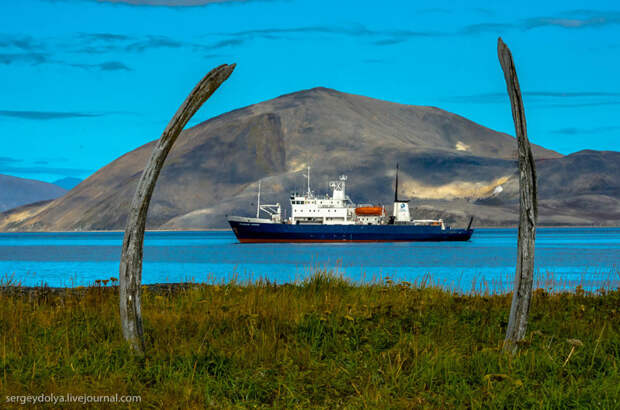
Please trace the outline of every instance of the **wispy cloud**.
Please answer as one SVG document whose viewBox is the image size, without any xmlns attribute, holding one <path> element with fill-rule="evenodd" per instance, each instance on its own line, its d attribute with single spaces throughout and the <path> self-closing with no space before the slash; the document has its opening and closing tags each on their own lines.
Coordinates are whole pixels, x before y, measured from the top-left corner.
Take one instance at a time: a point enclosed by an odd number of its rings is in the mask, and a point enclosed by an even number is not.
<svg viewBox="0 0 620 410">
<path fill-rule="evenodd" d="M 518 27 L 517 25 L 506 23 L 479 23 L 466 26 L 458 33 L 466 35 L 471 35 L 489 32 L 498 33 Z"/>
<path fill-rule="evenodd" d="M 13 163 L 20 162 L 23 160 L 7 157 L 0 157 L 0 164 Z"/>
<path fill-rule="evenodd" d="M 537 92 L 527 92 L 524 94 L 535 96 L 549 97 L 568 98 L 593 97 L 620 97 L 620 92 L 601 92 L 597 91 L 575 92 L 565 92 L 543 91 Z"/>
<path fill-rule="evenodd" d="M 279 35 L 286 34 L 306 33 L 323 34 L 341 34 L 357 36 L 368 36 L 375 35 L 379 32 L 367 29 L 364 25 L 355 25 L 350 27 L 338 26 L 318 26 L 311 26 L 266 28 L 247 30 L 228 33 L 220 33 L 218 34 L 235 37 L 260 36 L 271 36 L 275 38 Z"/>
<path fill-rule="evenodd" d="M 92 64 L 67 63 L 67 65 L 78 68 L 86 69 L 88 70 L 93 69 L 103 71 L 131 71 L 131 68 L 121 62 L 115 61 L 111 61 L 107 62 Z"/>
<path fill-rule="evenodd" d="M 615 25 L 620 24 L 620 11 L 604 11 L 583 9 L 581 10 L 574 10 L 562 13 L 557 16 L 539 17 L 527 19 L 522 22 L 523 28 L 530 29 L 541 27 L 557 27 L 567 29 L 597 28 L 609 25 Z"/>
<path fill-rule="evenodd" d="M 138 52 L 142 52 L 148 49 L 167 48 L 178 48 L 183 47 L 185 43 L 163 36 L 154 36 L 150 35 L 152 36 L 148 36 L 144 39 L 139 40 L 126 45 L 125 50 L 130 52 L 133 51 Z"/>
<path fill-rule="evenodd" d="M 196 49 L 213 50 L 229 47 L 239 46 L 248 40 L 240 38 L 233 38 L 231 39 L 227 39 L 208 44 L 203 45 L 199 44 L 193 44 L 192 47 Z"/>
<path fill-rule="evenodd" d="M 67 112 L 45 111 L 28 111 L 6 110 L 0 110 L 0 116 L 14 118 L 29 120 L 50 120 L 74 118 L 79 118 L 100 117 L 106 114 L 100 114 L 80 112 Z"/>
<path fill-rule="evenodd" d="M 407 40 L 404 38 L 391 38 L 393 39 L 388 39 L 378 40 L 373 43 L 374 45 L 381 46 L 386 46 L 398 44 L 403 42 Z"/>
<path fill-rule="evenodd" d="M 129 65 L 119 61 L 93 62 L 69 61 L 73 58 L 53 58 L 60 54 L 85 54 L 92 55 L 115 54 L 114 59 L 120 53 L 140 53 L 158 49 L 176 49 L 187 48 L 210 55 L 215 50 L 238 47 L 256 39 L 273 40 L 285 40 L 305 35 L 324 35 L 343 36 L 365 40 L 378 47 L 395 46 L 416 38 L 428 38 L 475 35 L 490 33 L 497 35 L 512 30 L 531 30 L 544 27 L 555 27 L 561 29 L 599 28 L 614 24 L 620 24 L 620 11 L 574 10 L 551 16 L 540 16 L 509 22 L 494 21 L 471 24 L 454 31 L 379 29 L 372 29 L 360 24 L 344 26 L 334 25 L 313 25 L 293 27 L 268 27 L 224 33 L 212 33 L 203 37 L 203 41 L 185 41 L 166 36 L 158 35 L 133 36 L 111 32 L 79 33 L 70 42 L 52 41 L 45 42 L 27 35 L 0 35 L 0 65 L 19 64 L 39 65 L 44 64 L 59 64 L 87 70 L 116 71 L 130 71 Z M 267 0 L 99 0 L 104 3 L 129 4 L 139 6 L 157 6 L 180 7 Z M 439 14 L 451 11 L 439 8 L 431 8 L 421 12 Z M 481 9 L 479 13 L 489 15 L 489 10 Z"/>
<path fill-rule="evenodd" d="M 178 48 L 185 47 L 200 50 L 207 51 L 240 46 L 257 38 L 271 40 L 277 40 L 290 39 L 292 35 L 311 34 L 337 35 L 358 38 L 365 38 L 374 39 L 374 45 L 386 45 L 397 44 L 415 37 L 426 37 L 439 36 L 444 34 L 437 32 L 415 31 L 411 30 L 372 30 L 362 25 L 342 26 L 319 26 L 283 27 L 264 28 L 225 33 L 215 33 L 205 36 L 207 38 L 220 36 L 219 40 L 203 42 L 184 42 L 161 36 L 149 36 L 145 39 L 107 38 L 105 43 L 85 44 L 77 51 L 94 54 L 117 51 L 140 52 L 156 48 Z M 99 37 L 90 37 L 98 41 Z"/>
<path fill-rule="evenodd" d="M 620 99 L 615 101 L 601 101 L 587 102 L 565 103 L 558 103 L 544 104 L 544 108 L 579 108 L 594 107 L 609 106 L 613 106 L 620 105 Z"/>
<path fill-rule="evenodd" d="M 29 37 L 7 35 L 0 38 L 0 65 L 23 64 L 35 66 L 43 64 L 51 64 L 87 70 L 109 71 L 132 71 L 131 67 L 125 63 L 117 60 L 98 62 L 88 62 L 72 61 L 78 58 L 69 56 L 85 54 L 96 56 L 96 55 L 113 54 L 115 58 L 120 54 L 142 53 L 154 49 L 170 49 L 189 48 L 198 52 L 204 52 L 207 59 L 216 56 L 211 51 L 224 48 L 238 46 L 244 43 L 249 38 L 226 38 L 207 43 L 184 42 L 165 36 L 156 35 L 134 36 L 109 32 L 99 32 L 97 33 L 79 33 L 69 42 L 62 40 L 44 42 L 35 40 Z"/>
<path fill-rule="evenodd" d="M 537 97 L 568 98 L 568 99 L 590 97 L 620 97 L 620 92 L 581 91 L 575 92 L 547 91 L 527 91 L 522 94 L 526 96 Z M 458 96 L 446 98 L 445 101 L 482 103 L 493 103 L 502 102 L 509 97 L 506 92 L 495 92 L 493 93 L 483 93 L 464 96 Z"/>
<path fill-rule="evenodd" d="M 130 67 L 123 63 L 118 61 L 108 61 L 100 63 L 75 63 L 52 59 L 49 54 L 36 52 L 25 52 L 21 53 L 0 53 L 0 65 L 26 64 L 29 65 L 36 66 L 44 64 L 51 64 L 89 70 L 112 71 L 131 71 Z"/>
<path fill-rule="evenodd" d="M 92 173 L 92 170 L 77 168 L 50 166 L 48 161 L 35 161 L 34 165 L 25 163 L 22 159 L 6 157 L 0 157 L 0 174 L 12 174 L 16 175 L 25 174 L 48 174 L 66 176 L 84 176 Z M 57 161 L 65 162 L 65 159 L 60 159 Z"/>
<path fill-rule="evenodd" d="M 150 49 L 175 48 L 185 47 L 189 44 L 164 36 L 155 35 L 137 36 L 130 36 L 114 33 L 80 33 L 77 40 L 71 45 L 63 48 L 67 51 L 82 54 L 96 54 L 126 52 L 143 52 Z"/>
<path fill-rule="evenodd" d="M 222 5 L 225 4 L 244 3 L 262 1 L 275 1 L 273 0 L 86 0 L 89 1 L 96 1 L 100 3 L 107 3 L 124 5 L 135 6 L 166 7 L 198 7 L 218 4 Z"/>
<path fill-rule="evenodd" d="M 620 131 L 620 126 L 603 126 L 605 127 L 585 128 L 566 128 L 558 129 L 551 132 L 555 134 L 566 135 L 586 135 L 606 133 Z"/>
<path fill-rule="evenodd" d="M 582 91 L 572 92 L 550 91 L 528 91 L 530 92 L 523 92 L 525 103 L 532 103 L 539 107 L 572 108 L 607 105 L 620 105 L 620 92 Z M 506 103 L 508 100 L 508 96 L 506 92 L 496 92 L 492 93 L 483 93 L 464 96 L 455 96 L 442 99 L 447 102 L 459 103 L 490 104 Z"/>
<path fill-rule="evenodd" d="M 22 174 L 46 174 L 66 176 L 73 176 L 78 177 L 91 174 L 93 171 L 89 169 L 77 168 L 70 168 L 46 166 L 5 166 L 0 163 L 0 173 L 17 175 Z"/>
<path fill-rule="evenodd" d="M 123 34 L 99 32 L 100 33 L 79 33 L 78 37 L 88 40 L 94 41 L 111 42 L 126 41 L 131 40 L 131 37 Z"/>
<path fill-rule="evenodd" d="M 505 22 L 486 22 L 469 25 L 461 29 L 458 33 L 471 35 L 485 33 L 500 33 L 507 30 L 519 29 L 522 30 L 531 30 L 546 27 L 552 28 L 571 29 L 599 28 L 611 25 L 616 25 L 620 24 L 620 11 L 573 10 L 561 13 L 555 16 L 541 16 L 523 19 L 516 22 L 507 23 Z"/>
<path fill-rule="evenodd" d="M 343 26 L 328 26 L 324 25 L 281 28 L 265 28 L 226 33 L 214 33 L 231 38 L 239 38 L 250 39 L 259 37 L 270 39 L 282 39 L 285 34 L 328 34 L 373 39 L 372 44 L 382 46 L 398 44 L 414 38 L 474 35 L 485 33 L 499 34 L 509 30 L 530 30 L 541 27 L 553 27 L 568 29 L 592 27 L 601 27 L 612 24 L 620 24 L 620 12 L 602 12 L 587 10 L 576 10 L 549 17 L 536 17 L 524 19 L 514 22 L 484 22 L 468 25 L 456 31 L 410 30 L 374 30 L 361 25 L 357 25 L 349 27 Z M 449 11 L 442 9 L 426 9 L 426 13 L 441 13 Z M 476 9 L 479 13 L 491 16 L 493 11 L 485 9 Z"/>
<path fill-rule="evenodd" d="M 20 52 L 18 53 L 0 53 L 0 64 L 7 65 L 18 63 L 24 63 L 34 65 L 38 65 L 48 63 L 50 62 L 50 58 L 48 54 L 37 52 Z"/>
<path fill-rule="evenodd" d="M 28 35 L 13 35 L 5 34 L 0 36 L 0 47 L 5 48 L 13 48 L 26 51 L 40 50 L 44 47 L 42 43 L 38 40 Z"/>
<path fill-rule="evenodd" d="M 89 70 L 95 69 L 103 71 L 131 70 L 126 64 L 118 61 L 107 61 L 99 63 L 84 63 L 68 61 L 64 61 L 64 59 L 52 56 L 54 53 L 67 51 L 67 47 L 60 44 L 50 44 L 33 38 L 29 36 L 17 35 L 2 35 L 0 38 L 0 49 L 5 49 L 0 52 L 0 65 L 23 64 L 32 65 L 51 64 L 60 65 Z M 87 43 L 92 44 L 97 47 L 107 47 L 106 50 L 111 51 L 115 49 L 115 43 L 132 39 L 125 35 L 110 33 L 80 33 L 77 37 L 79 44 Z M 143 46 L 139 43 L 126 45 L 123 47 L 147 47 Z M 145 41 L 156 41 L 159 39 L 147 37 Z"/>
<path fill-rule="evenodd" d="M 174 39 L 170 37 L 158 35 L 134 36 L 132 37 L 114 33 L 81 33 L 78 41 L 74 43 L 73 47 L 66 47 L 66 51 L 77 54 L 89 54 L 94 55 L 112 53 L 141 53 L 157 49 L 173 49 L 188 48 L 197 51 L 208 51 L 222 48 L 239 46 L 248 40 L 249 36 L 243 37 L 232 36 L 231 38 L 226 38 L 207 43 L 193 42 L 187 42 Z"/>
<path fill-rule="evenodd" d="M 238 40 L 247 41 L 258 38 L 274 40 L 288 39 L 290 35 L 311 34 L 319 34 L 350 37 L 354 38 L 371 40 L 373 45 L 382 46 L 386 46 L 398 44 L 414 38 L 446 36 L 450 34 L 434 31 L 398 30 L 376 30 L 370 29 L 363 25 L 358 24 L 350 26 L 335 26 L 323 25 L 292 27 L 277 27 L 256 29 L 227 33 L 216 33 L 212 34 L 226 37 L 230 40 Z M 226 39 L 215 44 L 226 45 Z"/>
</svg>

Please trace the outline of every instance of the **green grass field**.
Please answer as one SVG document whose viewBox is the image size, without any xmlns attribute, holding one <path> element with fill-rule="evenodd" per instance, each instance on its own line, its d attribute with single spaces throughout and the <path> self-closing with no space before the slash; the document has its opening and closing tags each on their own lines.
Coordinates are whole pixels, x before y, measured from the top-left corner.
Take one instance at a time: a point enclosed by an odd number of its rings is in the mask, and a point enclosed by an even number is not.
<svg viewBox="0 0 620 410">
<path fill-rule="evenodd" d="M 512 296 L 463 296 L 432 288 L 413 288 L 406 283 L 354 284 L 329 274 L 319 273 L 301 284 L 276 286 L 262 281 L 254 284 L 198 285 L 170 290 L 143 288 L 143 311 L 147 351 L 145 359 L 134 358 L 121 338 L 118 309 L 118 289 L 111 287 L 76 288 L 64 295 L 44 292 L 21 294 L 7 285 L 0 292 L 0 350 L 2 363 L 0 407 L 4 407 L 6 395 L 48 394 L 141 395 L 143 408 L 232 407 L 337 407 L 360 408 L 525 407 L 546 408 L 567 407 L 620 408 L 620 290 L 591 295 L 579 289 L 575 293 L 550 294 L 537 290 L 533 299 L 527 338 L 516 356 L 504 355 L 501 350 Z"/>
</svg>

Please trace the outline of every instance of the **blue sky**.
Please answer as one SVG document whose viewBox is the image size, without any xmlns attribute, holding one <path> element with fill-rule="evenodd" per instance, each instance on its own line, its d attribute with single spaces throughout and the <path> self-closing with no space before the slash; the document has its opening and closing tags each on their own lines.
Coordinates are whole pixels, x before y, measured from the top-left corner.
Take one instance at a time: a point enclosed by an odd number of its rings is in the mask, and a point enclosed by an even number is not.
<svg viewBox="0 0 620 410">
<path fill-rule="evenodd" d="M 616 1 L 522 1 L 518 7 L 511 2 L 467 1 L 418 1 L 184 0 L 22 0 L 0 4 L 0 173 L 50 181 L 67 176 L 84 178 L 128 151 L 157 138 L 190 89 L 210 69 L 222 63 L 238 63 L 235 72 L 192 119 L 190 126 L 216 115 L 286 93 L 321 86 L 401 103 L 437 106 L 497 130 L 514 134 L 507 94 L 496 54 L 496 38 L 501 35 L 514 54 L 525 102 L 531 141 L 566 154 L 584 149 L 620 150 L 620 4 Z"/>
</svg>

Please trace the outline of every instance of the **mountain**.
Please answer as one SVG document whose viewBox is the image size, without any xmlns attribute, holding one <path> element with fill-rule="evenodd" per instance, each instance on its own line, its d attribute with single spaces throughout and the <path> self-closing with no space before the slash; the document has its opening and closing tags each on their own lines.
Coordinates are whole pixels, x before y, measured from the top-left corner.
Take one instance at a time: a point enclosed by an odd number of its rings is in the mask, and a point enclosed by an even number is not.
<svg viewBox="0 0 620 410">
<path fill-rule="evenodd" d="M 36 180 L 22 178 L 0 174 L 0 212 L 26 204 L 57 198 L 65 194 L 67 191 L 61 187 L 48 183 Z"/>
<path fill-rule="evenodd" d="M 53 184 L 57 185 L 65 189 L 66 190 L 70 190 L 80 184 L 83 180 L 78 178 L 70 177 L 64 177 L 66 178 L 59 179 L 55 181 L 53 181 Z"/>
<path fill-rule="evenodd" d="M 583 150 L 560 158 L 537 160 L 536 165 L 538 184 L 539 224 L 551 226 L 556 225 L 593 225 L 620 226 L 620 178 L 620 152 Z M 431 200 L 426 199 L 419 201 L 420 211 L 428 216 L 451 216 L 453 220 L 464 221 L 466 215 L 476 215 L 479 223 L 489 226 L 516 225 L 519 200 L 518 176 L 516 172 L 500 184 L 501 188 L 485 194 L 460 198 L 446 198 Z M 511 163 L 507 171 L 516 170 L 516 163 Z"/>
<path fill-rule="evenodd" d="M 360 203 L 377 202 L 389 204 L 393 197 L 394 166 L 398 160 L 402 173 L 401 196 L 411 197 L 416 217 L 441 216 L 454 223 L 463 224 L 471 213 L 484 225 L 505 225 L 517 223 L 518 185 L 515 157 L 516 140 L 508 134 L 499 133 L 439 108 L 398 104 L 323 88 L 316 88 L 285 95 L 224 114 L 184 131 L 171 151 L 160 176 L 149 209 L 148 228 L 187 229 L 226 227 L 225 214 L 250 215 L 254 212 L 257 182 L 262 179 L 262 201 L 279 202 L 287 208 L 289 191 L 305 189 L 305 164 L 312 164 L 311 185 L 317 193 L 327 192 L 329 180 L 348 174 L 347 191 L 354 201 Z M 153 147 L 151 142 L 124 155 L 98 171 L 64 196 L 54 201 L 0 218 L 0 230 L 78 230 L 123 228 L 137 182 Z M 541 188 L 541 220 L 553 224 L 604 224 L 620 220 L 617 194 L 604 189 L 617 187 L 617 181 L 596 170 L 603 163 L 612 171 L 618 152 L 587 152 L 564 156 L 534 144 L 533 149 L 539 168 L 539 184 Z M 574 198 L 599 204 L 602 211 L 574 203 Z M 577 177 L 585 163 L 592 171 L 588 177 Z"/>
</svg>

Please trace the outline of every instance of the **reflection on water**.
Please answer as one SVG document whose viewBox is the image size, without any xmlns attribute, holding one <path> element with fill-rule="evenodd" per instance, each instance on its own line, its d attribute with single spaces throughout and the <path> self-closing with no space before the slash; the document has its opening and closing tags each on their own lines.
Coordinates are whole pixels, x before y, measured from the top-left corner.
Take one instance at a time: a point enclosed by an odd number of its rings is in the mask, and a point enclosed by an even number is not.
<svg viewBox="0 0 620 410">
<path fill-rule="evenodd" d="M 516 229 L 477 229 L 470 242 L 438 243 L 252 244 L 238 244 L 232 232 L 147 232 L 145 242 L 143 283 L 194 281 L 200 282 L 225 281 L 235 278 L 241 281 L 264 277 L 280 283 L 301 280 L 317 269 L 332 269 L 356 281 L 382 280 L 387 277 L 419 284 L 433 284 L 460 291 L 480 290 L 499 293 L 512 287 L 516 260 Z M 91 284 L 94 280 L 117 277 L 122 233 L 102 232 L 94 233 L 0 233 L 0 274 L 24 285 L 74 286 Z M 537 230 L 536 253 L 537 286 L 552 286 L 555 290 L 573 289 L 579 284 L 589 289 L 616 288 L 620 285 L 620 275 L 617 263 L 620 259 L 620 228 L 545 228 Z"/>
</svg>

